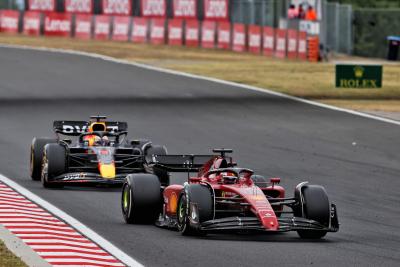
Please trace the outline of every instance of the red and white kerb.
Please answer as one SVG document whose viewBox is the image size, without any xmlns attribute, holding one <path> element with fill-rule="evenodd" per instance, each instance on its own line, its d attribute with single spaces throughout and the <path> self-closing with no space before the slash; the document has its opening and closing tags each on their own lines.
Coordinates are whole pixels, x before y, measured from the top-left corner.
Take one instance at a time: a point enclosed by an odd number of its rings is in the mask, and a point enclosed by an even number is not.
<svg viewBox="0 0 400 267">
<path fill-rule="evenodd" d="M 97 266 L 112 267 L 125 266 L 123 263 L 71 227 L 42 208 L 29 200 L 6 185 L 0 182 L 0 223 L 13 234 L 17 236 L 43 258 L 53 266 Z"/>
</svg>

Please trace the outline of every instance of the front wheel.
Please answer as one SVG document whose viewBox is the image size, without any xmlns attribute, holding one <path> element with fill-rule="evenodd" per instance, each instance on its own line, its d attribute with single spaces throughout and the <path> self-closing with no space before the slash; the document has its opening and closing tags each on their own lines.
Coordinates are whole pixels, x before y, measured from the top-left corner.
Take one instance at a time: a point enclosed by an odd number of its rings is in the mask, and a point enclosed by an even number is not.
<svg viewBox="0 0 400 267">
<path fill-rule="evenodd" d="M 188 188 L 183 191 L 179 199 L 177 212 L 178 230 L 184 235 L 202 235 L 206 232 L 202 232 L 199 228 L 201 223 L 209 220 L 213 219 L 213 201 L 211 193 L 208 188 L 202 185 L 198 184 L 190 184 Z"/>
<path fill-rule="evenodd" d="M 304 212 L 303 217 L 316 221 L 323 225 L 323 226 L 328 227 L 330 222 L 330 205 L 329 200 L 327 194 L 325 190 L 322 186 L 314 185 L 306 185 L 302 190 L 304 204 L 303 205 L 303 210 Z M 310 239 L 319 239 L 323 237 L 327 234 L 327 231 L 321 230 L 297 230 L 298 234 L 301 238 Z"/>
</svg>

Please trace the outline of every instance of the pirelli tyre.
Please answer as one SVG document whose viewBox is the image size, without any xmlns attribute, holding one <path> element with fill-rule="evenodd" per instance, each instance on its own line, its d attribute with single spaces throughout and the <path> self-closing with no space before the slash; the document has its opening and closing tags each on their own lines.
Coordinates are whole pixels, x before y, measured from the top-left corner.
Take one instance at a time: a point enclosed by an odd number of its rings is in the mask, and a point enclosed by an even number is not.
<svg viewBox="0 0 400 267">
<path fill-rule="evenodd" d="M 201 223 L 213 219 L 213 213 L 214 215 L 213 206 L 213 202 L 212 195 L 210 191 L 206 186 L 198 184 L 189 184 L 184 190 L 181 194 L 178 203 L 177 216 L 178 226 L 178 230 L 184 235 L 202 235 L 206 234 L 199 229 Z"/>
<path fill-rule="evenodd" d="M 329 226 L 330 218 L 330 205 L 329 200 L 327 194 L 325 190 L 322 186 L 316 185 L 307 185 L 302 189 L 303 201 L 303 217 L 316 221 L 323 225 L 327 227 Z M 327 231 L 315 230 L 298 230 L 297 232 L 301 238 L 310 239 L 320 239 L 326 235 Z"/>
<path fill-rule="evenodd" d="M 53 178 L 66 172 L 66 148 L 59 144 L 47 144 L 44 149 L 43 157 L 42 170 L 41 178 L 42 184 L 45 188 L 59 188 L 63 186 L 61 183 L 51 182 Z"/>
<path fill-rule="evenodd" d="M 44 148 L 46 144 L 55 143 L 57 142 L 57 139 L 51 138 L 38 138 L 34 137 L 32 141 L 30 152 L 30 175 L 33 181 L 34 180 L 41 180 L 42 160 L 43 156 Z"/>
<path fill-rule="evenodd" d="M 123 185 L 121 201 L 121 205 L 123 216 L 127 224 L 128 223 L 154 223 L 162 209 L 162 205 L 161 186 L 158 177 L 152 174 L 131 174 L 127 176 Z"/>
<path fill-rule="evenodd" d="M 151 145 L 150 147 L 145 150 L 146 163 L 150 163 L 152 160 L 152 155 L 167 155 L 167 150 L 165 146 L 155 145 Z M 153 167 L 153 174 L 157 176 L 162 186 L 168 186 L 170 181 L 170 176 L 168 172 L 162 169 L 155 167 Z"/>
</svg>

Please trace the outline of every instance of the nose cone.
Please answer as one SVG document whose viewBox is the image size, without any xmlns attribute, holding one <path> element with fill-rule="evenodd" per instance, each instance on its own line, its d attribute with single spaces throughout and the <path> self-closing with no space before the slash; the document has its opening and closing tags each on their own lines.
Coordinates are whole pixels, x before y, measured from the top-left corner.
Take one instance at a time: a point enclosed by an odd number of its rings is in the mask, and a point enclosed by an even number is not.
<svg viewBox="0 0 400 267">
<path fill-rule="evenodd" d="M 110 164 L 100 164 L 99 167 L 100 173 L 103 178 L 111 179 L 115 178 L 116 173 L 115 168 L 114 162 Z"/>
</svg>

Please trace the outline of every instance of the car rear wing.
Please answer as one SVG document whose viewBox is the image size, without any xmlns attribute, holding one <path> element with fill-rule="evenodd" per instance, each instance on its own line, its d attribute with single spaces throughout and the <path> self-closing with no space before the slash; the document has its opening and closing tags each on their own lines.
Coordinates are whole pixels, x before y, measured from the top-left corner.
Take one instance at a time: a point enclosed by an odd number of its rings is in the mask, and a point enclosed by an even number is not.
<svg viewBox="0 0 400 267">
<path fill-rule="evenodd" d="M 53 125 L 53 129 L 56 133 L 69 136 L 78 136 L 83 133 L 87 132 L 90 122 L 84 121 L 54 121 Z M 107 121 L 105 122 L 107 130 L 107 131 L 115 133 L 128 131 L 127 130 L 128 127 L 126 122 L 111 121 Z"/>
<path fill-rule="evenodd" d="M 200 170 L 203 166 L 205 164 L 209 161 L 218 156 L 216 155 L 152 155 L 152 160 L 149 164 L 154 164 L 155 167 L 159 168 L 164 169 L 170 172 L 196 172 Z"/>
</svg>

